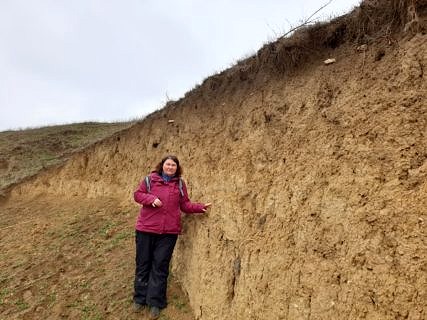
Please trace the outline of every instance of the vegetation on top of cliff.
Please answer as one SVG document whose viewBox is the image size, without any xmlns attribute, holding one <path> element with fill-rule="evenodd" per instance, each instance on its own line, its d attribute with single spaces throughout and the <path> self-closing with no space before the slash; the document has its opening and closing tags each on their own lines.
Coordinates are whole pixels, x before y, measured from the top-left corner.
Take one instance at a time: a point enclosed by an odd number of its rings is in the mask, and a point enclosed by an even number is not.
<svg viewBox="0 0 427 320">
<path fill-rule="evenodd" d="M 265 44 L 256 54 L 239 61 L 232 67 L 208 78 L 194 90 L 188 92 L 187 96 L 211 91 L 220 92 L 243 82 L 253 83 L 258 79 L 264 81 L 266 77 L 286 75 L 313 59 L 318 59 L 325 51 L 334 49 L 347 42 L 353 43 L 357 46 L 378 41 L 385 41 L 391 45 L 396 43 L 396 37 L 406 34 L 425 33 L 427 29 L 426 15 L 427 11 L 427 0 L 365 0 L 351 12 L 345 15 L 335 18 L 328 22 L 304 23 L 288 36 L 279 37 L 276 41 Z"/>
</svg>

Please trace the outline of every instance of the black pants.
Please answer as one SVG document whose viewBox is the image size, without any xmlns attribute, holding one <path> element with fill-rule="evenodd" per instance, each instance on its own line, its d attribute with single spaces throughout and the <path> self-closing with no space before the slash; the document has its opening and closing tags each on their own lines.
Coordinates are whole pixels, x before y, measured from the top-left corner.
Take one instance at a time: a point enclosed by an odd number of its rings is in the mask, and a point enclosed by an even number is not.
<svg viewBox="0 0 427 320">
<path fill-rule="evenodd" d="M 156 234 L 136 231 L 136 265 L 134 285 L 134 302 L 139 304 L 159 307 L 160 308 L 165 308 L 167 304 L 166 296 L 167 280 L 169 273 L 169 265 L 178 236 L 175 234 Z"/>
</svg>

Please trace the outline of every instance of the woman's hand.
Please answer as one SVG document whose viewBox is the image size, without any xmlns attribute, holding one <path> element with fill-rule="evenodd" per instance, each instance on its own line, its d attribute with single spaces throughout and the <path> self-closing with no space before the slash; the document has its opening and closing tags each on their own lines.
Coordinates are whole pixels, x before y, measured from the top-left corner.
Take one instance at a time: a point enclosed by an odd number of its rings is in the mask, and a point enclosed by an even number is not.
<svg viewBox="0 0 427 320">
<path fill-rule="evenodd" d="M 201 210 L 204 212 L 208 211 L 207 210 L 211 205 L 211 203 L 207 203 L 203 206 L 205 207 Z"/>
<path fill-rule="evenodd" d="M 153 207 L 162 207 L 163 204 L 162 203 L 160 199 L 156 198 L 152 204 Z"/>
</svg>

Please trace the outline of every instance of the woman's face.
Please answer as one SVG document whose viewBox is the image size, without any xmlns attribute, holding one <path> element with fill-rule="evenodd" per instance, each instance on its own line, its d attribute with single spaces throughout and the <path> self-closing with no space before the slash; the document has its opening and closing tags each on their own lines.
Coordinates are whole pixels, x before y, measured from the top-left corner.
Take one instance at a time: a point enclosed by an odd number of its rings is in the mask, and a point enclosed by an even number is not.
<svg viewBox="0 0 427 320">
<path fill-rule="evenodd" d="M 163 173 L 169 176 L 173 176 L 176 173 L 177 169 L 177 165 L 172 159 L 168 159 L 164 162 L 163 167 Z"/>
</svg>

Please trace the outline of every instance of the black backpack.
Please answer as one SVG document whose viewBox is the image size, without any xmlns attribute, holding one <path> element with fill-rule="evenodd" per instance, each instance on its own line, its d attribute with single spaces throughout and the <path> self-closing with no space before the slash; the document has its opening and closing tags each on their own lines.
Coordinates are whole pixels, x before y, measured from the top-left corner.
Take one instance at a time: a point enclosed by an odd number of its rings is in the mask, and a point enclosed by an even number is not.
<svg viewBox="0 0 427 320">
<path fill-rule="evenodd" d="M 151 186 L 151 180 L 150 176 L 146 176 L 144 179 L 148 194 L 149 192 L 150 194 Z M 183 186 L 183 181 L 181 177 L 179 179 L 179 183 L 178 185 L 180 193 L 181 196 L 184 197 Z"/>
</svg>

